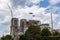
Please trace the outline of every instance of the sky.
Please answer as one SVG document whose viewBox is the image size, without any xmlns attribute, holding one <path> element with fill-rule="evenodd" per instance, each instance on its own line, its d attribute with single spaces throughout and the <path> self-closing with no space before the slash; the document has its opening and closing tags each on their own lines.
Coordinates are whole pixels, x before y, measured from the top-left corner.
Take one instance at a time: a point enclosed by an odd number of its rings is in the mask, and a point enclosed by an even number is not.
<svg viewBox="0 0 60 40">
<path fill-rule="evenodd" d="M 11 12 L 8 6 L 9 5 L 13 12 L 13 17 L 19 18 L 19 20 L 25 18 L 23 19 L 31 20 L 32 19 L 41 21 L 42 24 L 49 23 L 51 25 L 51 14 L 50 16 L 51 12 L 53 16 L 53 23 L 54 27 L 52 28 L 56 29 L 60 29 L 60 0 L 0 0 L 0 37 L 4 35 L 3 34 L 5 35 L 10 34 L 10 30 L 11 20 Z M 34 13 L 32 15 L 28 13 Z M 35 17 L 31 16 L 34 15 L 35 15 Z M 51 27 L 52 26 L 50 26 L 50 27 Z"/>
</svg>

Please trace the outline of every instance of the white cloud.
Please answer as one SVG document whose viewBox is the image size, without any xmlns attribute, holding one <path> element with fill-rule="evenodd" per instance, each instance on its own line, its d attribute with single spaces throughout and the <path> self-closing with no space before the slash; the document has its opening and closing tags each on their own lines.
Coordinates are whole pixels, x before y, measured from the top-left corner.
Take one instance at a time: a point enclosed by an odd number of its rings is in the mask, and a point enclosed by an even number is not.
<svg viewBox="0 0 60 40">
<path fill-rule="evenodd" d="M 10 35 L 10 33 L 5 33 L 2 31 L 0 31 L 0 37 L 7 35 Z"/>
<path fill-rule="evenodd" d="M 41 1 L 45 1 L 43 0 L 29 0 L 30 2 L 37 3 Z"/>
<path fill-rule="evenodd" d="M 1 38 L 4 34 L 5 37 L 5 35 L 9 35 L 10 33 L 10 25 L 5 26 L 4 24 L 3 27 L 0 27 L 2 30 L 0 30 L 0 36 Z"/>
<path fill-rule="evenodd" d="M 10 0 L 0 0 L 0 2 L 10 3 L 9 2 Z"/>
<path fill-rule="evenodd" d="M 60 21 L 58 21 L 56 26 L 55 29 L 60 29 Z"/>
<path fill-rule="evenodd" d="M 29 18 L 27 16 L 31 17 L 32 16 L 28 14 L 32 12 L 33 14 L 31 15 L 36 15 L 36 16 L 41 14 L 45 12 L 46 8 L 39 8 L 39 7 L 35 5 L 30 8 L 26 6 L 26 8 L 19 9 L 18 7 L 18 9 L 14 11 L 14 15 L 19 18 L 21 17 L 25 17 Z M 16 15 L 16 13 L 17 13 L 17 14 Z"/>
<path fill-rule="evenodd" d="M 60 22 L 57 23 L 60 25 Z"/>
<path fill-rule="evenodd" d="M 50 4 L 55 5 L 55 4 L 60 3 L 60 0 L 49 0 Z"/>
<path fill-rule="evenodd" d="M 4 32 L 0 31 L 0 37 L 2 37 L 3 33 Z"/>
<path fill-rule="evenodd" d="M 19 6 L 23 8 L 24 6 L 25 8 L 26 3 L 29 3 L 30 2 L 34 5 L 40 2 L 41 1 L 45 1 L 43 0 L 17 0 L 19 1 L 15 0 L 10 0 L 12 4 L 13 8 L 15 8 L 19 7 Z"/>
<path fill-rule="evenodd" d="M 11 20 L 11 16 L 6 16 L 4 20 L 0 21 L 3 23 L 12 21 Z"/>
<path fill-rule="evenodd" d="M 27 7 L 26 5 L 26 8 L 19 9 L 18 7 L 18 9 L 13 12 L 15 12 L 15 16 L 19 18 L 22 18 L 33 19 L 41 20 L 43 24 L 44 23 L 50 23 L 51 17 L 51 13 L 47 13 L 46 10 L 48 8 L 41 8 L 43 7 L 39 8 L 38 6 L 35 5 L 31 7 Z M 53 20 L 55 20 L 58 15 L 53 13 Z M 35 15 L 35 17 L 33 17 L 30 15 L 29 14 L 30 12 L 34 13 L 31 15 Z M 17 13 L 17 14 L 16 15 L 16 13 Z M 28 16 L 28 17 L 27 18 L 27 16 Z"/>
<path fill-rule="evenodd" d="M 11 2 L 11 4 L 13 8 L 17 8 L 18 6 L 25 7 L 25 2 L 26 4 L 27 0 L 17 0 L 19 1 L 15 0 L 10 0 Z"/>
<path fill-rule="evenodd" d="M 39 0 L 29 0 L 34 3 L 39 2 Z"/>
<path fill-rule="evenodd" d="M 10 11 L 6 3 L 10 2 L 8 1 L 10 0 L 0 0 L 0 26 L 3 26 L 1 27 L 0 27 L 2 30 L 0 32 L 0 37 L 2 37 L 4 35 L 2 34 L 6 35 L 10 33 L 7 32 L 7 34 L 5 31 L 10 31 L 10 25 L 6 25 L 9 24 L 11 18 L 10 15 Z M 4 32 L 6 33 L 2 33 Z"/>
</svg>

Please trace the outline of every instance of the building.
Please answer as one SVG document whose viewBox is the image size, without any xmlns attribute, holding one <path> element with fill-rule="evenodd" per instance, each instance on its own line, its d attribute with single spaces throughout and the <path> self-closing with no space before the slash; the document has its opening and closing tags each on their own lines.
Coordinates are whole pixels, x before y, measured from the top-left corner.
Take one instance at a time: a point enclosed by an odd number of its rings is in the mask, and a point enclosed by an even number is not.
<svg viewBox="0 0 60 40">
<path fill-rule="evenodd" d="M 19 32 L 18 27 L 18 18 L 12 18 L 11 23 L 11 32 L 10 33 L 12 37 L 14 40 L 18 40 L 18 30 Z"/>
<path fill-rule="evenodd" d="M 25 19 L 21 19 L 20 22 L 20 32 L 23 32 L 24 34 L 24 30 L 27 26 L 27 20 Z"/>
<path fill-rule="evenodd" d="M 45 28 L 46 28 L 50 29 L 49 24 L 41 24 L 40 26 L 41 30 Z"/>
<path fill-rule="evenodd" d="M 36 20 L 29 20 L 28 23 L 29 21 L 29 25 L 40 25 L 42 23 L 40 21 Z"/>
<path fill-rule="evenodd" d="M 35 20 L 31 20 L 27 21 L 26 19 L 21 19 L 20 22 L 20 32 L 21 32 L 25 33 L 29 26 L 32 25 L 40 25 L 41 24 L 40 21 Z"/>
<path fill-rule="evenodd" d="M 60 29 L 56 29 L 54 30 L 60 33 Z"/>
<path fill-rule="evenodd" d="M 51 30 L 51 27 L 50 29 L 49 24 L 41 24 L 41 22 L 37 20 L 28 20 L 28 21 L 25 19 L 21 19 L 20 22 L 20 26 L 18 26 L 18 21 L 19 23 L 18 18 L 12 18 L 11 23 L 11 32 L 10 32 L 13 39 L 14 37 L 14 40 L 18 40 L 18 36 L 22 34 L 23 35 L 26 31 L 30 25 L 35 25 L 33 26 L 37 25 L 35 26 L 40 26 L 41 30 L 45 28 L 47 28 Z"/>
</svg>

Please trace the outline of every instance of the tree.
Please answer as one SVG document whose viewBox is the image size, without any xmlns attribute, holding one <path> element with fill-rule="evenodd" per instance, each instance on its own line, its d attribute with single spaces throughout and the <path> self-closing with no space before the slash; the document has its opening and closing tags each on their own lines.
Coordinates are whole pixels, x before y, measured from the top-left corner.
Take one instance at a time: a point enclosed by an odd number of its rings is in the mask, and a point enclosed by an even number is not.
<svg viewBox="0 0 60 40">
<path fill-rule="evenodd" d="M 58 31 L 54 31 L 53 34 L 53 36 L 60 36 L 60 33 Z"/>
<path fill-rule="evenodd" d="M 4 36 L 0 38 L 2 39 L 0 40 L 4 40 Z"/>
<path fill-rule="evenodd" d="M 44 28 L 41 32 L 41 36 L 51 36 L 51 33 L 48 28 Z"/>
<path fill-rule="evenodd" d="M 32 25 L 30 26 L 29 27 L 27 31 L 26 30 L 25 36 L 26 40 L 35 40 L 40 37 L 40 33 L 41 29 L 40 31 L 40 26 L 36 26 Z"/>
<path fill-rule="evenodd" d="M 7 36 L 4 36 L 0 39 L 3 40 L 13 40 L 11 36 L 9 35 L 5 35 Z"/>
<path fill-rule="evenodd" d="M 24 37 L 24 35 L 20 35 L 19 40 L 25 40 Z"/>
</svg>

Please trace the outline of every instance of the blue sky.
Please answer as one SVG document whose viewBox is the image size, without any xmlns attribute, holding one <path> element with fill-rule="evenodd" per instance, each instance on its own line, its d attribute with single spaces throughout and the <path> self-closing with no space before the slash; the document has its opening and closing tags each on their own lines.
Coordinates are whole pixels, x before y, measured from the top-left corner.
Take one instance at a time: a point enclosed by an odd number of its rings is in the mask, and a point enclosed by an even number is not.
<svg viewBox="0 0 60 40">
<path fill-rule="evenodd" d="M 54 29 L 60 29 L 60 0 L 0 0 L 0 37 L 4 34 L 5 35 L 10 33 L 10 26 L 11 22 L 10 24 L 11 19 L 11 15 L 10 10 L 8 6 L 9 5 L 11 8 L 13 12 L 14 17 L 20 18 L 19 19 L 19 20 L 23 18 L 25 18 L 29 20 L 29 19 L 33 19 L 41 21 L 41 23 L 47 23 L 52 24 L 50 23 L 51 21 L 50 20 L 51 16 L 50 18 L 51 10 L 52 10 L 53 17 Z M 31 17 L 33 16 L 28 13 L 32 12 L 33 14 L 34 16 L 35 14 L 35 17 Z M 8 2 L 8 5 L 7 4 Z M 50 27 L 51 27 L 51 26 L 50 25 Z"/>
</svg>

